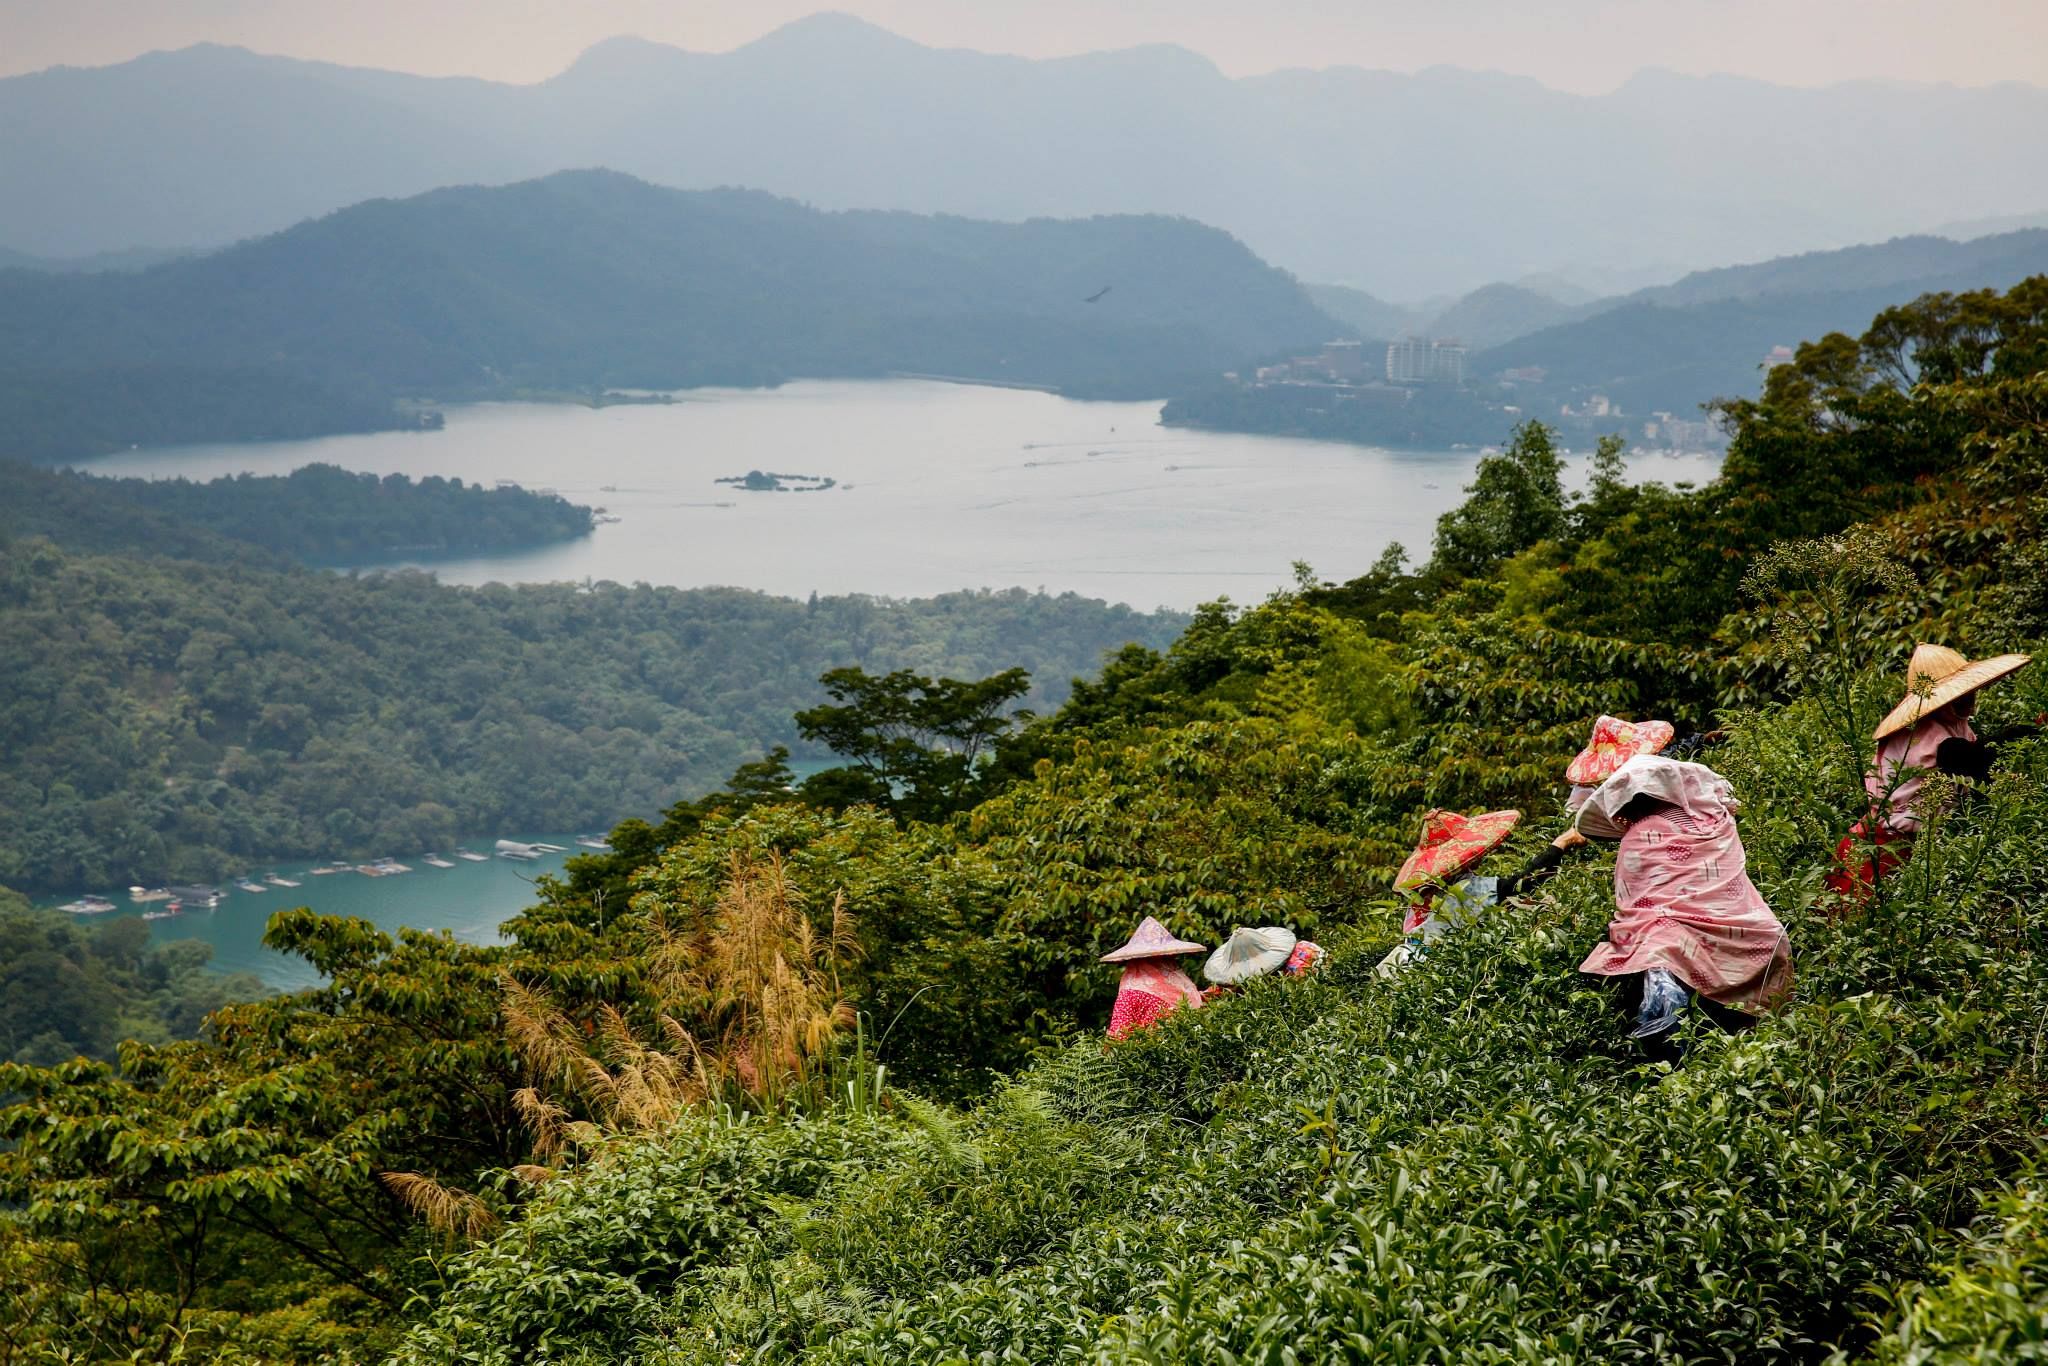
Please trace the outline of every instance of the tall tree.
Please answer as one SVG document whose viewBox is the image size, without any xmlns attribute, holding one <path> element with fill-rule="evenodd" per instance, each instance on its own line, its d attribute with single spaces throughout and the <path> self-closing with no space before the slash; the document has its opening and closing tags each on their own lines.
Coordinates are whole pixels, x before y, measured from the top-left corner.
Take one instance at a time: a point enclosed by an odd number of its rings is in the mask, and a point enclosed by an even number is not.
<svg viewBox="0 0 2048 1366">
<path fill-rule="evenodd" d="M 795 719 L 802 737 L 825 744 L 854 763 L 847 769 L 827 770 L 804 783 L 806 797 L 823 804 L 842 805 L 868 799 L 913 819 L 940 819 L 970 804 L 979 794 L 979 766 L 993 743 L 1029 713 L 1004 709 L 1028 691 L 1031 677 L 1023 668 L 1011 668 L 977 681 L 931 678 L 905 669 L 877 676 L 855 666 L 828 671 L 820 680 L 835 701 L 796 713 Z"/>
</svg>

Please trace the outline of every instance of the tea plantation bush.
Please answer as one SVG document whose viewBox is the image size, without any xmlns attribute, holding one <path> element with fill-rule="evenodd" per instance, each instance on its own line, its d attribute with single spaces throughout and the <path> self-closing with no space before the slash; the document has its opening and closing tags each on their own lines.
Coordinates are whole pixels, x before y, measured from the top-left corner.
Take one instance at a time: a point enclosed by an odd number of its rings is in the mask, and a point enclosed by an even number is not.
<svg viewBox="0 0 2048 1366">
<path fill-rule="evenodd" d="M 671 1143 L 627 1149 L 551 1190 L 541 1209 L 456 1265 L 452 1288 L 399 1358 L 409 1363 L 499 1359 L 452 1351 L 458 1321 L 494 1344 L 539 1342 L 511 1332 L 530 1287 L 593 1274 L 630 1292 L 583 1291 L 548 1343 L 646 1363 L 968 1361 L 1638 1361 L 2001 1360 L 2041 1337 L 2044 1242 L 2037 1188 L 2000 1199 L 2001 1182 L 2023 1182 L 2042 1130 L 2048 931 L 2027 907 L 2040 904 L 2048 747 L 2019 746 L 2003 779 L 1964 802 L 1915 855 L 1925 874 L 1867 910 L 1831 917 L 1805 907 L 1824 849 L 1782 761 L 1811 741 L 1813 714 L 1798 706 L 1748 716 L 1719 761 L 1782 803 L 1750 806 L 1755 873 L 1793 926 L 1802 974 L 1797 1005 L 1742 1037 L 1693 1032 L 1682 1065 L 1643 1062 L 1626 1042 L 1609 992 L 1574 969 L 1608 919 L 1611 873 L 1604 856 L 1573 864 L 1535 900 L 1452 939 L 1396 981 L 1370 971 L 1395 936 L 1394 906 L 1332 938 L 1329 969 L 1306 981 L 1255 980 L 1243 993 L 1115 1048 L 1080 1040 L 964 1114 L 902 1101 L 890 1117 L 757 1122 L 721 1130 L 720 1149 L 757 1153 L 700 1177 L 718 1210 L 657 1264 L 591 1237 L 578 1221 L 618 1217 L 631 1190 L 676 1161 Z"/>
</svg>

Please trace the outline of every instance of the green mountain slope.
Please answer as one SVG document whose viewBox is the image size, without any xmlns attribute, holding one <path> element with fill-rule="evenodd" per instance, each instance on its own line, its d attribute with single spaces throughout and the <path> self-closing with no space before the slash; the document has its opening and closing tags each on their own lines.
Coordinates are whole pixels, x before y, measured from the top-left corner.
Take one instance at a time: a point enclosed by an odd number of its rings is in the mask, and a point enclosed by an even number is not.
<svg viewBox="0 0 2048 1366">
<path fill-rule="evenodd" d="M 1534 365 L 1546 371 L 1545 390 L 1566 396 L 1603 391 L 1631 416 L 1663 410 L 1690 417 L 1711 400 L 1756 394 L 1766 358 L 1777 347 L 1791 348 L 1798 340 L 1854 327 L 1880 310 L 1931 292 L 1952 292 L 1984 287 L 2002 288 L 2048 267 L 2048 236 L 2035 252 L 2006 258 L 1980 272 L 1823 293 L 1762 295 L 1677 306 L 1630 304 L 1519 338 L 1474 357 L 1474 367 L 1486 373 Z"/>
<path fill-rule="evenodd" d="M 1527 288 L 1505 283 L 1485 286 L 1466 295 L 1427 323 L 1421 330 L 1432 337 L 1457 338 L 1474 350 L 1483 350 L 1570 319 L 1584 311 Z"/>
<path fill-rule="evenodd" d="M 489 489 L 435 476 L 420 478 L 351 473 L 330 465 L 307 465 L 285 476 L 227 476 L 210 481 L 115 479 L 0 462 L 0 485 L 9 495 L 0 509 L 0 539 L 43 536 L 74 550 L 103 554 L 261 562 L 258 546 L 278 558 L 314 564 L 371 561 L 380 556 L 445 555 L 540 546 L 590 533 L 592 511 L 558 497 L 514 488 Z"/>
<path fill-rule="evenodd" d="M 1304 287 L 1311 301 L 1333 318 L 1344 324 L 1359 338 L 1370 341 L 1391 340 L 1411 330 L 1418 320 L 1417 315 L 1406 307 L 1386 302 L 1364 291 L 1344 286 L 1311 284 Z"/>
<path fill-rule="evenodd" d="M 975 676 L 1021 664 L 1037 679 L 1036 706 L 1065 697 L 1064 683 L 1125 642 L 1165 643 L 1181 621 L 1074 597 L 980 592 L 901 602 L 845 597 L 806 603 L 737 590 L 558 585 L 453 589 L 420 574 L 357 577 L 251 564 L 96 557 L 30 538 L 0 548 L 0 736 L 10 759 L 0 777 L 0 884 L 38 892 L 216 878 L 258 859 L 432 849 L 481 830 L 588 828 L 698 794 L 768 745 L 797 742 L 790 714 L 816 698 L 816 679 L 829 668 L 855 663 Z"/>
<path fill-rule="evenodd" d="M 1334 327 L 1290 280 L 1225 235 L 1185 220 L 1129 217 L 1007 224 L 891 213 L 823 213 L 757 192 L 664 190 L 609 172 L 577 172 L 498 189 L 453 188 L 402 201 L 373 201 L 213 255 L 132 274 L 77 276 L 0 272 L 0 423 L 18 455 L 38 456 L 205 435 L 255 437 L 391 423 L 394 396 L 471 397 L 525 387 L 560 389 L 773 383 L 789 377 L 928 372 L 1140 397 L 1251 355 L 1322 341 Z"/>
</svg>

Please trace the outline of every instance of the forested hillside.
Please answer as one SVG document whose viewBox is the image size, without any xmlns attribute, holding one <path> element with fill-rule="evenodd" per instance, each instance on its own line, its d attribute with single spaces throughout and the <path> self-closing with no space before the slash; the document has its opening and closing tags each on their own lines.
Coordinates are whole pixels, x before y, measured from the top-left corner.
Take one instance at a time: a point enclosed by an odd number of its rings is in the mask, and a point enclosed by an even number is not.
<svg viewBox="0 0 2048 1366">
<path fill-rule="evenodd" d="M 1011 589 L 899 602 L 848 596 L 800 602 L 741 590 L 557 585 L 455 589 L 416 573 L 353 577 L 288 568 L 122 557 L 26 538 L 0 549 L 0 823 L 0 884 L 37 892 L 217 878 L 256 859 L 411 852 L 496 830 L 598 826 L 702 792 L 767 745 L 798 742 L 790 715 L 816 699 L 819 674 L 845 664 L 972 676 L 1018 665 L 1033 673 L 1035 706 L 1062 700 L 1067 680 L 1125 643 L 1164 644 L 1184 619 Z"/>
<path fill-rule="evenodd" d="M 361 563 L 383 556 L 430 556 L 536 547 L 591 533 L 592 509 L 518 488 L 485 488 L 437 476 L 371 475 L 313 463 L 284 476 L 237 475 L 199 482 L 182 479 L 106 479 L 79 472 L 0 463 L 0 539 L 43 536 L 69 548 L 96 553 L 207 559 L 251 559 L 250 546 L 309 564 Z"/>
<path fill-rule="evenodd" d="M 224 975 L 207 969 L 211 946 L 193 939 L 151 948 L 148 924 L 127 916 L 86 929 L 58 912 L 33 911 L 11 894 L 0 890 L 0 1061 L 53 1067 L 81 1056 L 112 1062 L 122 1041 L 137 1040 L 159 1045 L 197 1036 L 207 1015 L 230 1002 L 263 994 L 263 983 L 248 974 Z"/>
<path fill-rule="evenodd" d="M 707 1362 L 1482 1360 L 1956 1362 L 2022 1360 L 2048 1326 L 2048 1250 L 2039 1233 L 2048 940 L 2033 908 L 2048 891 L 2048 746 L 2015 741 L 1985 782 L 1957 781 L 1901 871 L 1851 907 L 1818 897 L 1834 842 L 1861 809 L 1872 724 L 1897 700 L 1911 643 L 1938 639 L 1976 656 L 2048 646 L 2048 277 L 2001 295 L 1924 302 L 1807 346 L 1730 416 L 1739 430 L 1721 479 L 1695 490 L 1629 487 L 1608 444 L 1585 496 L 1566 497 L 1548 432 L 1532 423 L 1485 463 L 1419 570 L 1390 555 L 1356 582 L 1302 584 L 1251 610 L 1206 609 L 1168 650 L 1127 649 L 1056 712 L 1001 736 L 992 770 L 1009 781 L 938 820 L 789 789 L 756 769 L 570 870 L 490 948 L 284 911 L 268 937 L 332 976 L 326 988 L 218 1012 L 205 1041 L 127 1050 L 122 1067 L 0 1068 L 0 1088 L 28 1099 L 0 1115 L 0 1345 L 90 1359 L 178 1350 L 222 1361 Z M 1539 895 L 1464 928 L 1391 981 L 1371 969 L 1401 931 L 1388 883 L 1427 806 L 1524 808 L 1523 855 L 1562 826 L 1563 766 L 1603 711 L 1726 732 L 1707 757 L 1737 788 L 1750 875 L 1791 932 L 1798 972 L 1792 1003 L 1740 1037 L 1688 1024 L 1681 1061 L 1644 1059 L 1606 991 L 1574 970 L 1614 911 L 1611 856 L 1584 854 Z M 1099 1036 L 1116 975 L 1096 960 L 1145 914 L 1212 945 L 1235 924 L 1288 923 L 1331 951 L 1319 976 L 1268 980 L 1106 1051 Z M 918 762 L 915 720 L 881 695 L 846 743 Z M 1984 695 L 1984 726 L 2048 711 L 2048 674 L 2036 666 Z"/>
<path fill-rule="evenodd" d="M 39 459 L 163 442 L 288 436 L 403 425 L 392 404 L 401 395 L 446 400 L 520 391 L 770 384 L 789 378 L 923 372 L 1049 386 L 1100 396 L 1151 397 L 1249 355 L 1322 342 L 1334 328 L 1294 283 L 1225 234 L 1184 219 L 1132 216 L 1002 223 L 881 212 L 829 214 L 757 192 L 665 190 L 616 174 L 591 170 L 499 188 L 456 187 L 401 201 L 375 200 L 212 255 L 127 274 L 0 273 L 0 455 Z"/>
</svg>

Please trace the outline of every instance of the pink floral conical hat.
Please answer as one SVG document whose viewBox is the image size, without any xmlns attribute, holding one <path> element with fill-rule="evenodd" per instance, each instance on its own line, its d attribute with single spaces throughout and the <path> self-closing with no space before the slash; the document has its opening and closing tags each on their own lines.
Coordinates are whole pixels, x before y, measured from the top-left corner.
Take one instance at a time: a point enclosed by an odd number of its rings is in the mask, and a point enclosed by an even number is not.
<svg viewBox="0 0 2048 1366">
<path fill-rule="evenodd" d="M 1433 810 L 1425 814 L 1422 841 L 1402 866 L 1393 884 L 1396 890 L 1407 891 L 1431 882 L 1448 882 L 1467 870 L 1505 839 L 1522 815 L 1518 810 L 1505 810 L 1468 817 L 1454 811 Z"/>
<path fill-rule="evenodd" d="M 1655 754 L 1664 749 L 1674 737 L 1675 729 L 1670 723 L 1655 720 L 1636 723 L 1603 714 L 1596 722 L 1588 745 L 1569 764 L 1565 775 L 1568 782 L 1576 786 L 1592 787 L 1602 783 L 1629 759 L 1641 754 Z"/>
<path fill-rule="evenodd" d="M 1208 952 L 1207 946 L 1179 939 L 1172 935 L 1160 921 L 1149 915 L 1144 918 L 1131 938 L 1123 947 L 1101 956 L 1101 962 L 1124 962 L 1157 957 L 1178 957 L 1183 955 Z"/>
</svg>

